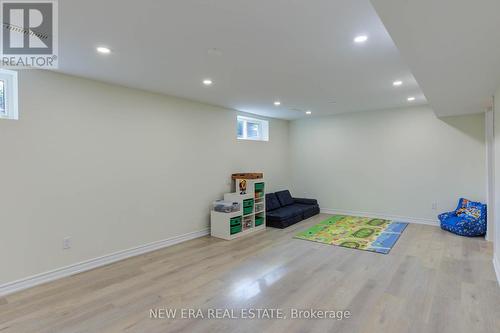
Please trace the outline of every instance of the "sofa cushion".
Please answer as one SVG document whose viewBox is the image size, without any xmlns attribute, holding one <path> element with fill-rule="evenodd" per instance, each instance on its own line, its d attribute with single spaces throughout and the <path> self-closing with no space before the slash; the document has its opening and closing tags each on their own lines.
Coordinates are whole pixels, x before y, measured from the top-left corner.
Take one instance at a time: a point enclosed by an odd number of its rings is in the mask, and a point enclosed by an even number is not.
<svg viewBox="0 0 500 333">
<path fill-rule="evenodd" d="M 295 204 L 292 206 L 299 207 L 304 213 L 307 212 L 312 212 L 316 210 L 317 207 L 318 209 L 318 205 L 300 204 Z"/>
<path fill-rule="evenodd" d="M 294 202 L 297 204 L 312 205 L 318 205 L 318 203 L 316 199 L 298 198 L 294 198 Z"/>
<path fill-rule="evenodd" d="M 288 206 L 294 204 L 294 200 L 288 190 L 286 190 L 282 191 L 276 192 L 276 195 L 282 207 Z"/>
<path fill-rule="evenodd" d="M 275 220 L 267 218 L 266 221 L 266 225 L 274 228 L 278 228 L 282 229 L 299 222 L 303 220 L 303 218 L 300 214 L 291 218 L 284 220 Z"/>
<path fill-rule="evenodd" d="M 467 221 L 455 215 L 448 217 L 446 220 L 441 223 L 441 229 L 449 231 L 458 235 L 465 236 L 477 236 L 470 232 Z"/>
<path fill-rule="evenodd" d="M 280 208 L 266 213 L 266 217 L 271 220 L 277 221 L 281 221 L 286 220 L 292 218 L 296 216 L 302 216 L 304 211 L 303 208 L 293 205 L 289 206 L 283 207 Z"/>
<path fill-rule="evenodd" d="M 479 208 L 473 207 L 468 207 L 466 208 L 461 208 L 455 212 L 458 217 L 460 217 L 475 219 L 479 219 L 481 215 L 481 211 Z"/>
<path fill-rule="evenodd" d="M 475 202 L 468 200 L 464 198 L 459 199 L 459 203 L 455 213 L 457 216 L 472 219 L 480 219 L 482 214 L 483 210 L 486 210 L 486 206 L 483 204 L 479 202 Z"/>
<path fill-rule="evenodd" d="M 270 193 L 266 194 L 266 211 L 271 211 L 277 209 L 281 207 L 280 203 L 275 193 Z"/>
<path fill-rule="evenodd" d="M 318 205 L 313 205 L 312 207 L 305 211 L 304 210 L 303 219 L 307 219 L 320 213 L 320 209 Z"/>
</svg>

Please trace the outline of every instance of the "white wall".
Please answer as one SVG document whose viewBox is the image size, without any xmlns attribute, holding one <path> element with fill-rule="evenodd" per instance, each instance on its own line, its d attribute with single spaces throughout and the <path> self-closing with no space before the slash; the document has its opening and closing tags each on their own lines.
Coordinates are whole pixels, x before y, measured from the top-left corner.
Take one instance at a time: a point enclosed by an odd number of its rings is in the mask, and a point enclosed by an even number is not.
<svg viewBox="0 0 500 333">
<path fill-rule="evenodd" d="M 318 198 L 322 209 L 330 209 L 414 218 L 427 222 L 436 221 L 438 213 L 454 209 L 460 196 L 484 202 L 486 194 L 484 115 L 437 118 L 431 109 L 423 107 L 356 113 L 293 121 L 290 126 L 292 179 L 294 194 Z M 433 202 L 437 202 L 437 210 L 432 209 Z"/>
<path fill-rule="evenodd" d="M 494 262 L 498 281 L 500 284 L 500 209 L 500 139 L 500 87 L 499 87 L 494 97 L 494 160 L 495 158 L 494 167 L 494 174 L 493 178 L 494 182 L 494 197 L 495 201 L 494 214 L 494 226 L 493 230 L 494 234 L 492 238 L 494 243 Z"/>
<path fill-rule="evenodd" d="M 209 224 L 209 209 L 211 202 L 229 190 L 230 173 L 260 170 L 265 173 L 269 190 L 285 189 L 289 183 L 288 121 L 271 120 L 269 143 L 236 141 L 236 112 L 226 109 L 54 73 L 28 70 L 20 72 L 20 121 L 0 121 L 0 178 L 0 224 L 0 284 L 132 247 L 207 228 Z M 68 236 L 72 237 L 73 249 L 62 251 L 62 240 Z"/>
<path fill-rule="evenodd" d="M 495 128 L 494 119 L 494 109 L 487 109 L 485 113 L 485 133 L 486 155 L 486 174 L 487 180 L 486 184 L 487 204 L 487 230 L 486 239 L 492 242 L 494 239 L 494 227 L 495 213 L 494 209 L 495 205 L 495 185 L 494 181 L 495 177 L 495 161 L 494 126 Z"/>
</svg>

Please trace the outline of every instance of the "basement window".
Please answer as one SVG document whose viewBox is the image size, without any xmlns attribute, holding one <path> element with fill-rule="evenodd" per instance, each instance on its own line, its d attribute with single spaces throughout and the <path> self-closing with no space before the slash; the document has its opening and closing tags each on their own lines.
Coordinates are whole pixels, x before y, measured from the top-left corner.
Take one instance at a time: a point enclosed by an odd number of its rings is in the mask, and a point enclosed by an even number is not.
<svg viewBox="0 0 500 333">
<path fill-rule="evenodd" d="M 0 69 L 0 119 L 9 119 L 18 120 L 18 87 L 17 72 L 9 70 Z"/>
<path fill-rule="evenodd" d="M 265 141 L 269 141 L 269 122 L 265 120 L 253 118 L 242 116 L 237 116 L 237 138 L 241 140 Z"/>
</svg>

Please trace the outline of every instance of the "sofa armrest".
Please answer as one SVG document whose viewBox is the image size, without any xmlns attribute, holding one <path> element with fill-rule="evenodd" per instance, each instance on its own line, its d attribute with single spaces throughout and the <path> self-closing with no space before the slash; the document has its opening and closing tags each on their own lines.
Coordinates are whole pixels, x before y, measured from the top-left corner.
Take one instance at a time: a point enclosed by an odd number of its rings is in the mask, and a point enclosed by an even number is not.
<svg viewBox="0 0 500 333">
<path fill-rule="evenodd" d="M 316 199 L 298 198 L 294 198 L 294 202 L 300 204 L 313 205 L 317 205 L 318 203 Z"/>
</svg>

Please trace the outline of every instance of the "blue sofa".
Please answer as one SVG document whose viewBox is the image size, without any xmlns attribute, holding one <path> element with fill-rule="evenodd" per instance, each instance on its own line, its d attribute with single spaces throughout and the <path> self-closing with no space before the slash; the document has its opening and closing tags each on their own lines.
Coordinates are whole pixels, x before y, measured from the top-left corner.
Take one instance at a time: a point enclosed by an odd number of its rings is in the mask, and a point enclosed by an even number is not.
<svg viewBox="0 0 500 333">
<path fill-rule="evenodd" d="M 278 191 L 280 192 L 266 194 L 266 225 L 272 227 L 282 229 L 315 215 L 319 214 L 320 210 L 317 200 L 313 199 L 297 198 L 293 198 L 288 190 Z"/>
<path fill-rule="evenodd" d="M 441 223 L 441 228 L 461 236 L 466 236 L 471 237 L 478 236 L 482 236 L 486 234 L 487 226 L 487 221 L 486 217 L 487 209 L 486 205 L 478 202 L 474 202 L 463 198 L 461 198 L 455 211 L 441 214 L 438 217 Z"/>
</svg>

